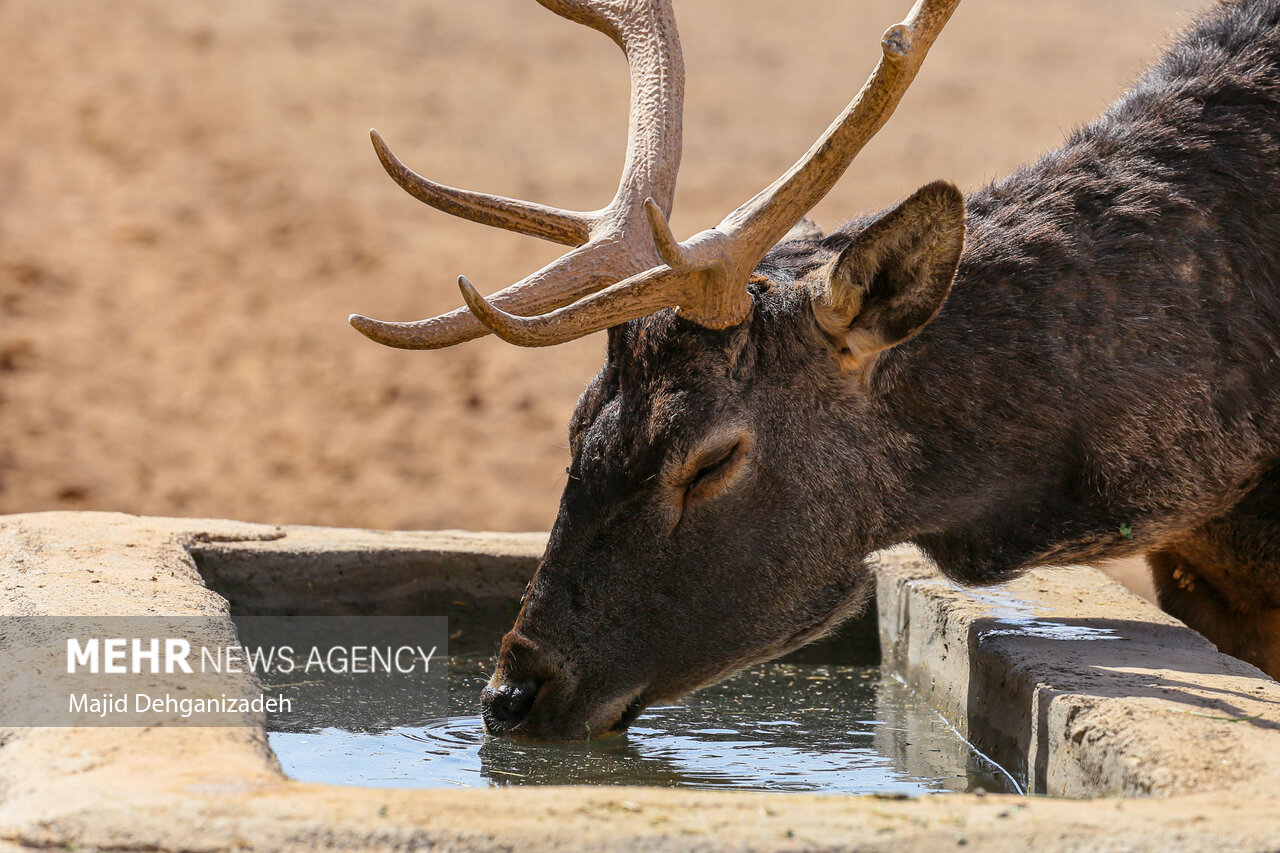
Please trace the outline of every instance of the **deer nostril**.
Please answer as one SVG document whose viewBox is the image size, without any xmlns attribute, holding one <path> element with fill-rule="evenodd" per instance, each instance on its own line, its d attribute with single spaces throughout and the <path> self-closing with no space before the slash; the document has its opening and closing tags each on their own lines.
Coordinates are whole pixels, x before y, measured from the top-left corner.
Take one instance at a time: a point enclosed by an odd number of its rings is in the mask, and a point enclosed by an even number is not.
<svg viewBox="0 0 1280 853">
<path fill-rule="evenodd" d="M 537 693 L 537 683 L 525 682 L 516 684 L 506 683 L 493 687 L 487 687 L 482 691 L 481 699 L 486 720 L 493 724 L 496 729 L 503 731 L 515 728 L 525 719 L 532 707 Z"/>
</svg>

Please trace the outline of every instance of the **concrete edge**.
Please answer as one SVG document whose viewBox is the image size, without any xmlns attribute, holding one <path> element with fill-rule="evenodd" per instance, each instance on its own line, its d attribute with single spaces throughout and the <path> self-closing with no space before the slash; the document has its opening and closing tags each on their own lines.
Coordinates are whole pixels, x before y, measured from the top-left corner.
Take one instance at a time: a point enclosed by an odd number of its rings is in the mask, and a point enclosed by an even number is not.
<svg viewBox="0 0 1280 853">
<path fill-rule="evenodd" d="M 921 560 L 915 549 L 898 549 L 879 555 L 878 603 L 883 657 L 939 709 L 973 744 L 1015 774 L 1029 792 L 1065 797 L 1169 795 L 1257 787 L 1280 792 L 1280 684 L 1249 664 L 1219 653 L 1207 640 L 1093 568 L 1078 567 L 1037 570 L 999 588 L 965 589 L 948 582 Z"/>
</svg>

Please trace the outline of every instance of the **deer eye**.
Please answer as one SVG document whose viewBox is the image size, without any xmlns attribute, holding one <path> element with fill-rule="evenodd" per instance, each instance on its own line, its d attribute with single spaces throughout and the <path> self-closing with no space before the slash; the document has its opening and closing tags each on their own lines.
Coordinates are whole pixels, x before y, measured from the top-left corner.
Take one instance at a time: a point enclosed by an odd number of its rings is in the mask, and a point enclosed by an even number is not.
<svg viewBox="0 0 1280 853">
<path fill-rule="evenodd" d="M 718 488 L 726 483 L 730 475 L 735 471 L 746 454 L 747 446 L 746 441 L 741 439 L 715 451 L 702 459 L 699 466 L 684 484 L 687 494 L 692 497 L 704 497 L 713 494 Z"/>
</svg>

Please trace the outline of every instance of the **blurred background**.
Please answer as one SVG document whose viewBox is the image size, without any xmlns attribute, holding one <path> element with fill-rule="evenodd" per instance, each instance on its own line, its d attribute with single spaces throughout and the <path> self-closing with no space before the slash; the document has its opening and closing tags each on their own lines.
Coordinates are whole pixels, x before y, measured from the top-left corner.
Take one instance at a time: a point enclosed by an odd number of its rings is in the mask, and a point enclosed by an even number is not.
<svg viewBox="0 0 1280 853">
<path fill-rule="evenodd" d="M 456 307 L 459 272 L 490 293 L 551 261 L 561 247 L 452 219 L 409 198 L 381 171 L 365 132 L 375 126 L 411 168 L 447 183 L 588 210 L 604 205 L 614 192 L 623 157 L 628 92 L 625 63 L 613 43 L 526 0 L 183 0 L 0 0 L 0 440 L 0 513 L 72 508 L 380 528 L 546 529 L 553 520 L 567 462 L 566 423 L 579 393 L 602 361 L 603 334 L 549 350 L 520 350 L 491 337 L 439 352 L 403 352 L 375 346 L 345 325 L 352 310 L 386 319 L 415 319 Z M 828 229 L 939 177 L 973 188 L 1036 158 L 1115 99 L 1204 0 L 966 0 L 895 115 L 812 217 Z M 684 159 L 672 222 L 679 238 L 711 225 L 791 165 L 855 93 L 876 61 L 881 31 L 904 16 L 911 0 L 676 0 L 688 73 Z"/>
</svg>

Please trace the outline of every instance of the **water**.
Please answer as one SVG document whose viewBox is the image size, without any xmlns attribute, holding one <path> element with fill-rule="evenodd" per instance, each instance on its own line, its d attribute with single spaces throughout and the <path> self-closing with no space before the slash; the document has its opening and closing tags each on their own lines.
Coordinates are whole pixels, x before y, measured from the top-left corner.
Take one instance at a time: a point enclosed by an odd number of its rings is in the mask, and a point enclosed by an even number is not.
<svg viewBox="0 0 1280 853">
<path fill-rule="evenodd" d="M 1036 637 L 1057 640 L 1082 641 L 1103 640 L 1112 641 L 1126 639 L 1116 629 L 1062 622 L 1045 617 L 1046 608 L 1018 598 L 1007 590 L 997 589 L 982 591 L 967 588 L 963 591 L 969 597 L 984 603 L 988 612 L 995 620 L 997 626 L 983 631 L 983 637 L 1009 636 Z"/>
<path fill-rule="evenodd" d="M 480 787 L 537 784 L 650 785 L 707 789 L 808 792 L 921 794 L 964 790 L 1016 791 L 1003 771 L 969 746 L 936 712 L 921 706 L 901 683 L 881 676 L 877 667 L 774 662 L 750 669 L 721 684 L 697 692 L 678 705 L 651 708 L 641 715 L 626 735 L 577 744 L 532 745 L 483 735 L 476 707 L 488 659 L 456 658 L 450 660 L 450 699 L 454 714 L 419 725 L 366 732 L 327 727 L 316 719 L 314 731 L 270 731 L 269 740 L 287 774 L 302 781 L 378 787 Z"/>
</svg>

